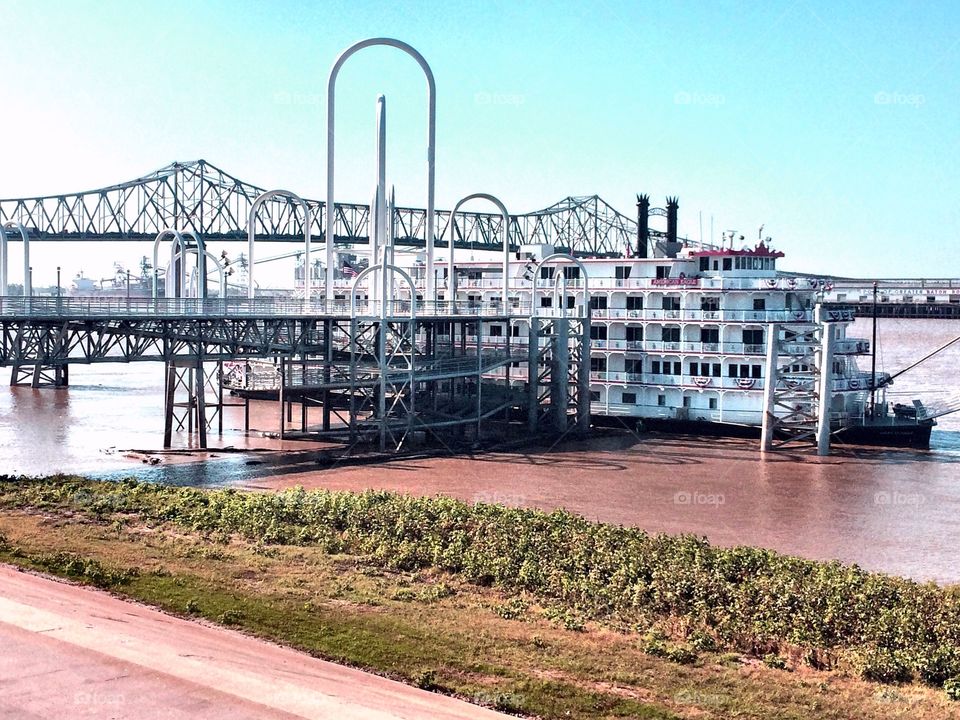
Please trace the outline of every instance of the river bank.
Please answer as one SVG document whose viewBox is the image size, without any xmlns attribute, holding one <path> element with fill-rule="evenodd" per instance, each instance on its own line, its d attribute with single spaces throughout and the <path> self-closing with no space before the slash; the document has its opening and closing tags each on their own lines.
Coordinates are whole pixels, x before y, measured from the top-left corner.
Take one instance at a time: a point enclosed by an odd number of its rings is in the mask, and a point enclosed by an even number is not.
<svg viewBox="0 0 960 720">
<path fill-rule="evenodd" d="M 0 560 L 90 583 L 182 615 L 207 618 L 326 657 L 516 713 L 547 718 L 730 718 L 909 718 L 926 719 L 960 717 L 960 710 L 940 688 L 960 663 L 950 638 L 956 619 L 954 592 L 834 566 L 820 566 L 750 549 L 723 551 L 690 538 L 663 538 L 591 524 L 564 514 L 543 514 L 384 495 L 212 492 L 125 483 L 94 484 L 65 477 L 34 482 L 7 480 L 0 484 Z M 793 611 L 778 609 L 787 600 Z"/>
</svg>

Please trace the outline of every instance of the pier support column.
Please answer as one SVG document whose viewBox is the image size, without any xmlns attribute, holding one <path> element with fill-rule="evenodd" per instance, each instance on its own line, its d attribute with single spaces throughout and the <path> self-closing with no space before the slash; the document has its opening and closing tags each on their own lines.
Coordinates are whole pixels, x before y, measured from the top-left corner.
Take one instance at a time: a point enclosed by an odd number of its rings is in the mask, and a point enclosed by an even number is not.
<svg viewBox="0 0 960 720">
<path fill-rule="evenodd" d="M 591 323 L 589 311 L 589 306 L 585 310 L 586 314 L 582 322 L 580 336 L 578 340 L 579 348 L 579 364 L 577 370 L 577 425 L 578 433 L 582 438 L 589 434 L 591 414 L 590 381 L 590 332 Z"/>
<path fill-rule="evenodd" d="M 528 432 L 533 433 L 538 431 L 539 400 L 539 357 L 540 319 L 531 315 L 528 333 L 528 391 L 527 395 L 528 413 Z"/>
<path fill-rule="evenodd" d="M 331 364 L 333 361 L 333 321 L 329 318 L 324 320 L 324 356 L 323 379 L 324 384 L 329 385 L 331 378 Z M 330 430 L 331 418 L 331 411 L 330 407 L 331 397 L 331 393 L 329 389 L 324 389 L 322 396 L 322 402 L 323 406 L 322 415 L 322 429 L 325 433 Z"/>
<path fill-rule="evenodd" d="M 778 381 L 779 333 L 780 326 L 776 324 L 769 324 L 767 330 L 767 348 L 765 372 L 764 403 L 762 421 L 761 452 L 767 452 L 773 449 L 774 428 L 776 419 L 775 412 L 775 401 L 776 389 Z"/>
<path fill-rule="evenodd" d="M 834 325 L 830 323 L 821 323 L 821 342 L 818 396 L 817 451 L 819 456 L 829 456 L 831 428 L 830 418 L 833 394 L 832 389 L 832 374 L 834 339 Z"/>
<path fill-rule="evenodd" d="M 174 401 L 176 385 L 176 372 L 172 362 L 169 361 L 164 364 L 165 370 L 165 391 L 164 414 L 164 425 L 163 446 L 165 449 L 171 447 L 174 409 Z"/>
<path fill-rule="evenodd" d="M 569 320 L 562 318 L 554 321 L 555 339 L 551 361 L 550 378 L 550 401 L 553 427 L 559 433 L 565 433 L 568 428 L 567 412 L 569 404 Z"/>
</svg>

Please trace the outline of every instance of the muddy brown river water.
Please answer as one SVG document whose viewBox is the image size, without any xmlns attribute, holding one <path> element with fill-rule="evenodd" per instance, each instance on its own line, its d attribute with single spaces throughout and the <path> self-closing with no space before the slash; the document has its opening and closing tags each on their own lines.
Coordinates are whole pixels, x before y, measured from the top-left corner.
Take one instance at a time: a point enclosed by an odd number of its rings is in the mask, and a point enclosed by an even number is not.
<svg viewBox="0 0 960 720">
<path fill-rule="evenodd" d="M 948 416 L 937 426 L 930 451 L 837 447 L 830 457 L 821 459 L 800 448 L 760 457 L 757 440 L 626 433 L 525 451 L 493 453 L 471 457 L 400 460 L 376 466 L 319 468 L 316 459 L 323 446 L 305 442 L 280 441 L 241 432 L 242 417 L 238 408 L 227 411 L 224 436 L 211 441 L 236 448 L 286 452 L 212 454 L 203 460 L 166 457 L 160 465 L 148 468 L 123 450 L 159 448 L 162 428 L 161 366 L 152 365 L 72 367 L 72 387 L 64 391 L 0 388 L 0 473 L 78 472 L 101 477 L 139 476 L 148 480 L 198 486 L 233 486 L 270 490 L 298 485 L 336 489 L 380 488 L 420 494 L 445 494 L 463 499 L 551 509 L 562 507 L 592 519 L 638 526 L 652 532 L 693 532 L 723 545 L 748 544 L 818 559 L 835 559 L 919 579 L 949 583 L 960 582 L 960 417 Z M 960 322 L 886 319 L 881 322 L 880 367 L 892 373 L 960 334 Z M 933 398 L 957 391 L 960 348 L 955 347 L 897 380 L 893 399 Z M 260 406 L 254 414 L 253 427 L 272 432 L 278 423 L 274 407 Z M 869 338 L 869 323 L 859 320 L 851 334 Z"/>
</svg>

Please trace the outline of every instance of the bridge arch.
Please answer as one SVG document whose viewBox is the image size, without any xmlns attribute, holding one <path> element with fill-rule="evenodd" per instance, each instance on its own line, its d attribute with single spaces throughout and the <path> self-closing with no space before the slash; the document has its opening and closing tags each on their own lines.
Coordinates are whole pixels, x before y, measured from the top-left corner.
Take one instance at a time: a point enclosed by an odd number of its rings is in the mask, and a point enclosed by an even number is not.
<svg viewBox="0 0 960 720">
<path fill-rule="evenodd" d="M 509 304 L 509 275 L 510 253 L 509 243 L 510 223 L 510 216 L 504 204 L 495 196 L 485 193 L 473 193 L 458 201 L 451 212 L 449 223 L 450 231 L 448 267 L 448 284 L 450 300 L 455 300 L 457 288 L 454 257 L 455 247 L 455 236 L 456 214 L 460 207 L 467 202 L 474 199 L 483 199 L 492 203 L 500 210 L 503 220 L 503 262 L 502 310 L 507 313 Z"/>
<path fill-rule="evenodd" d="M 248 217 L 248 286 L 247 290 L 248 298 L 252 300 L 255 296 L 254 272 L 255 234 L 255 224 L 258 210 L 266 201 L 276 197 L 284 197 L 292 200 L 300 206 L 304 214 L 304 266 L 305 272 L 304 299 L 309 301 L 311 292 L 311 215 L 309 206 L 305 200 L 294 192 L 280 189 L 263 192 L 257 197 L 251 206 Z M 332 299 L 332 279 L 329 268 L 327 274 L 328 291 L 326 295 L 328 299 Z M 329 251 L 327 255 L 328 269 L 331 261 Z M 328 233 L 328 247 L 330 242 Z"/>
<path fill-rule="evenodd" d="M 426 78 L 428 91 L 427 193 L 426 236 L 425 241 L 427 258 L 426 263 L 427 276 L 425 298 L 429 300 L 435 300 L 436 290 L 433 277 L 434 253 L 436 98 L 436 88 L 434 76 L 429 65 L 420 53 L 410 45 L 398 39 L 379 37 L 360 41 L 345 49 L 337 58 L 330 71 L 327 87 L 327 190 L 325 210 L 326 216 L 326 297 L 328 301 L 333 301 L 334 239 L 334 230 L 336 219 L 336 212 L 334 195 L 335 171 L 335 99 L 336 81 L 340 70 L 345 62 L 358 51 L 371 46 L 387 46 L 401 50 L 413 58 L 423 71 Z"/>
</svg>

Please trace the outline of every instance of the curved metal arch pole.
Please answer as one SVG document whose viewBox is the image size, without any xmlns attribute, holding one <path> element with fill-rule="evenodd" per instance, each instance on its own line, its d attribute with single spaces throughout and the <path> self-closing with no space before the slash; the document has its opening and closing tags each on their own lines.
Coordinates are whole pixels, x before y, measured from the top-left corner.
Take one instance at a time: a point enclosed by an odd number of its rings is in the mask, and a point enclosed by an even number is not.
<svg viewBox="0 0 960 720">
<path fill-rule="evenodd" d="M 412 277 L 404 270 L 394 265 L 388 264 L 385 267 L 380 264 L 369 266 L 361 271 L 354 279 L 350 291 L 350 313 L 353 318 L 356 313 L 356 294 L 360 280 L 373 272 L 381 270 L 397 273 L 410 285 L 411 291 L 411 311 L 410 313 L 412 321 L 416 319 L 416 288 Z M 386 304 L 384 302 L 382 313 L 385 313 Z"/>
<path fill-rule="evenodd" d="M 220 262 L 218 258 L 209 251 L 204 248 L 204 252 L 206 259 L 213 263 L 214 266 L 218 273 L 220 290 L 220 299 L 226 299 L 226 275 L 224 267 Z M 188 248 L 187 252 L 191 253 L 197 250 L 194 248 Z M 176 259 L 181 259 L 179 253 L 176 253 Z"/>
<path fill-rule="evenodd" d="M 15 229 L 19 231 L 23 244 L 24 261 L 23 259 L 24 274 L 23 295 L 27 297 L 32 296 L 32 282 L 30 266 L 29 233 L 21 223 L 14 221 L 10 221 L 4 224 L 3 229 L 8 230 Z M 3 261 L 3 270 L 2 291 L 0 291 L 0 295 L 6 295 L 8 284 L 8 247 L 7 243 L 8 239 L 5 233 L 3 233 L 2 240 L 4 247 L 2 251 Z"/>
<path fill-rule="evenodd" d="M 255 295 L 254 274 L 255 224 L 258 210 L 264 202 L 274 197 L 285 197 L 293 200 L 299 204 L 304 214 L 304 258 L 305 278 L 304 299 L 309 301 L 311 292 L 310 284 L 311 276 L 311 215 L 309 206 L 305 200 L 295 193 L 282 189 L 267 191 L 257 197 L 251 206 L 248 217 L 248 299 L 254 299 Z M 328 299 L 332 299 L 332 280 L 330 276 L 329 253 L 328 254 L 328 276 L 327 280 L 330 290 L 327 294 Z"/>
<path fill-rule="evenodd" d="M 573 264 L 580 268 L 584 281 L 584 299 L 585 311 L 589 312 L 590 293 L 589 288 L 589 276 L 587 272 L 586 267 L 580 260 L 566 253 L 555 253 L 546 257 L 535 265 L 531 296 L 531 312 L 535 311 L 536 296 L 541 267 L 549 263 L 560 262 L 564 262 Z"/>
<path fill-rule="evenodd" d="M 199 279 L 196 298 L 207 299 L 207 269 L 206 262 L 209 255 L 206 249 L 202 236 L 191 230 L 185 230 L 180 233 L 185 238 L 192 238 L 198 247 L 197 258 Z"/>
<path fill-rule="evenodd" d="M 509 273 L 510 257 L 509 240 L 510 216 L 504 204 L 493 195 L 485 193 L 475 193 L 464 197 L 458 201 L 451 212 L 449 225 L 450 231 L 448 267 L 448 287 L 450 299 L 455 301 L 457 288 L 454 257 L 455 243 L 455 219 L 456 213 L 463 204 L 474 199 L 483 199 L 491 202 L 500 210 L 503 220 L 503 276 L 502 299 L 504 313 L 509 311 Z"/>
<path fill-rule="evenodd" d="M 411 56 L 420 66 L 426 77 L 428 89 L 427 206 L 426 231 L 427 273 L 425 299 L 435 300 L 436 290 L 433 276 L 434 254 L 435 176 L 436 98 L 436 85 L 430 66 L 419 52 L 407 43 L 391 38 L 371 38 L 358 42 L 344 50 L 333 64 L 328 77 L 327 92 L 327 190 L 325 210 L 326 216 L 326 244 L 327 278 L 326 297 L 329 302 L 333 300 L 333 272 L 334 228 L 336 220 L 336 212 L 334 196 L 335 118 L 335 93 L 337 76 L 343 65 L 350 56 L 367 47 L 382 45 L 399 49 Z"/>
<path fill-rule="evenodd" d="M 185 242 L 183 237 L 178 230 L 170 228 L 166 228 L 156 235 L 153 248 L 153 271 L 152 296 L 154 300 L 158 299 L 159 290 L 158 283 L 158 274 L 159 244 L 168 236 L 172 235 L 174 238 L 174 244 L 179 243 L 181 248 L 185 247 Z M 167 290 L 165 287 L 165 294 Z"/>
</svg>

